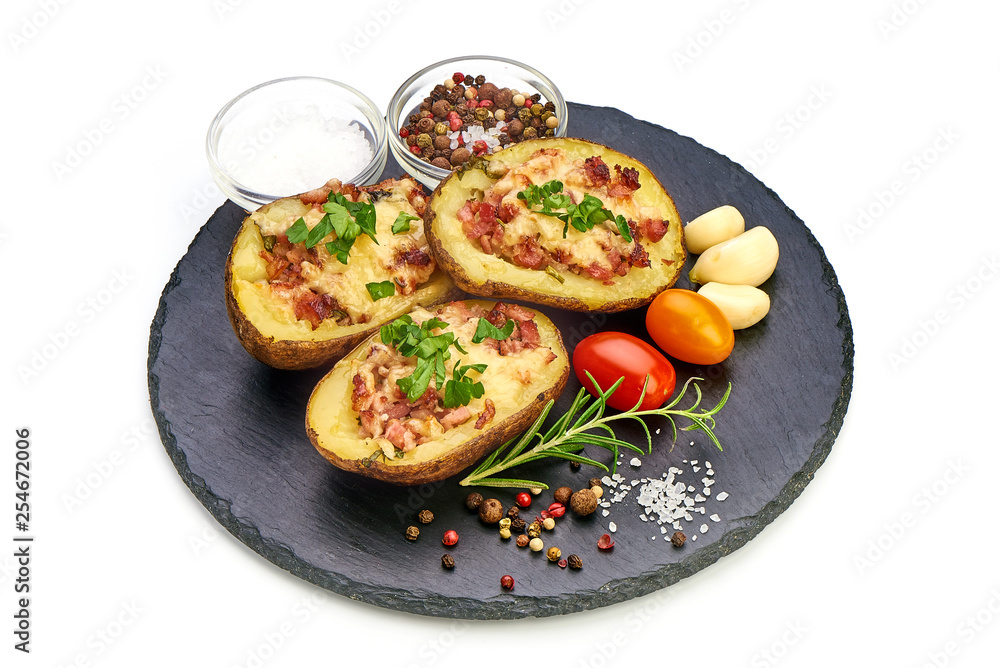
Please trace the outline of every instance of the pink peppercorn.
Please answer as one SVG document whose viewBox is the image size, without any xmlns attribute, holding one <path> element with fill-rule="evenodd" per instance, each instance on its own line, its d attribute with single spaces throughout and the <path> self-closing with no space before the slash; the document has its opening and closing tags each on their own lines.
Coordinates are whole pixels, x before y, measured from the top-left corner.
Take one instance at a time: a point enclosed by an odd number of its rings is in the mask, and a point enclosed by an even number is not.
<svg viewBox="0 0 1000 668">
<path fill-rule="evenodd" d="M 442 541 L 443 544 L 447 546 L 453 546 L 457 543 L 459 538 L 457 532 L 453 530 L 449 530 L 444 533 Z"/>
</svg>

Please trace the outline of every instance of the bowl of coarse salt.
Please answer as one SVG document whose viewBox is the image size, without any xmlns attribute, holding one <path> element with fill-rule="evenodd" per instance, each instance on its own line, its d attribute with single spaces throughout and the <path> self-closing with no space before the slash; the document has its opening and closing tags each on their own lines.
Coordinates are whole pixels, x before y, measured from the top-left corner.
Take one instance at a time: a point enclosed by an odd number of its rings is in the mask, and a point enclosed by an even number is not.
<svg viewBox="0 0 1000 668">
<path fill-rule="evenodd" d="M 240 94 L 223 107 L 212 121 L 207 134 L 206 148 L 212 176 L 224 194 L 249 212 L 280 198 L 303 193 L 321 186 L 333 178 L 360 186 L 376 183 L 384 168 L 387 157 L 387 126 L 380 112 L 368 97 L 343 83 L 323 78 L 302 76 L 279 79 L 260 84 Z"/>
</svg>

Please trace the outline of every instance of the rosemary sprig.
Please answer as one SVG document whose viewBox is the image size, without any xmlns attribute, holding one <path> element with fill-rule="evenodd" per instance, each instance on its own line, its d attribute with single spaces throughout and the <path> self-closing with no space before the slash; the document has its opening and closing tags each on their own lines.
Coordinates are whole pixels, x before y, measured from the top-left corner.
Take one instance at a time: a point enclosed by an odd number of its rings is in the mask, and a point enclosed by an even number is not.
<svg viewBox="0 0 1000 668">
<path fill-rule="evenodd" d="M 493 476 L 511 468 L 549 457 L 555 457 L 593 466 L 607 472 L 608 468 L 605 464 L 578 453 L 587 445 L 594 445 L 611 451 L 615 468 L 620 448 L 626 448 L 641 454 L 652 453 L 652 437 L 643 418 L 650 416 L 664 416 L 670 423 L 673 441 L 676 442 L 678 429 L 674 417 L 684 417 L 692 423 L 680 428 L 684 431 L 703 431 L 721 452 L 722 446 L 714 432 L 715 416 L 727 402 L 732 388 L 730 384 L 717 404 L 711 409 L 697 411 L 703 396 L 696 382 L 703 378 L 689 378 L 675 399 L 660 408 L 639 411 L 646 389 L 645 385 L 637 403 L 630 410 L 605 415 L 606 401 L 617 389 L 624 379 L 620 379 L 605 392 L 591 375 L 586 374 L 599 394 L 592 403 L 586 388 L 581 388 L 568 410 L 544 434 L 541 429 L 555 401 L 550 400 L 532 425 L 520 438 L 512 439 L 496 450 L 459 484 L 463 486 L 477 486 L 515 488 L 548 488 L 547 484 L 537 481 Z M 647 451 L 617 437 L 609 423 L 623 419 L 631 419 L 639 423 L 646 435 Z M 675 408 L 687 393 L 689 385 L 694 387 L 695 401 L 688 409 Z M 591 433 L 597 429 L 606 433 Z M 528 449 L 536 439 L 534 446 Z"/>
</svg>

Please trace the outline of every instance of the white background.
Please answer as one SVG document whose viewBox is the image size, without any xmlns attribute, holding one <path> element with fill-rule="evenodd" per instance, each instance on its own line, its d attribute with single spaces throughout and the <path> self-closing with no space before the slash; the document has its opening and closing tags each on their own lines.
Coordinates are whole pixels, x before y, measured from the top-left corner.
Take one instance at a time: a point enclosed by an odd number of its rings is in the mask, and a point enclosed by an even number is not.
<svg viewBox="0 0 1000 668">
<path fill-rule="evenodd" d="M 992 2 L 914 0 L 631 2 L 420 3 L 352 2 L 348 12 L 330 2 L 241 0 L 159 2 L 8 0 L 3 8 L 2 103 L 4 214 L 0 219 L 0 264 L 4 283 L 2 455 L 0 459 L 0 664 L 41 666 L 255 666 L 341 665 L 355 660 L 394 666 L 468 665 L 597 666 L 659 662 L 702 666 L 983 665 L 1000 653 L 1000 594 L 993 473 L 1000 464 L 995 428 L 998 222 L 996 211 L 1000 53 L 995 44 L 1000 8 Z M 153 428 L 146 382 L 147 334 L 162 288 L 200 226 L 223 201 L 208 175 L 203 145 L 208 122 L 224 103 L 253 84 L 282 76 L 316 74 L 354 85 L 384 107 L 400 81 L 427 63 L 478 51 L 529 62 L 554 79 L 570 101 L 610 106 L 692 137 L 742 164 L 781 196 L 823 244 L 847 296 L 855 335 L 856 375 L 849 413 L 830 457 L 794 505 L 743 549 L 666 591 L 623 604 L 570 616 L 503 623 L 463 623 L 392 612 L 327 594 L 271 565 L 221 529 L 177 476 Z M 14 651 L 14 431 L 31 428 L 32 476 L 31 655 Z M 57 167 L 80 145 L 87 154 L 68 172 Z"/>
</svg>

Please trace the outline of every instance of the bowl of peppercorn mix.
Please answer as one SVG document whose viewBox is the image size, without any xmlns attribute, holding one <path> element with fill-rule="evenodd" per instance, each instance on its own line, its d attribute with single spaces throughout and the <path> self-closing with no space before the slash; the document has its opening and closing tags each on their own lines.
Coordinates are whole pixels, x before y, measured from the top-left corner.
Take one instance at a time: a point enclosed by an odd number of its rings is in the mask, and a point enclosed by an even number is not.
<svg viewBox="0 0 1000 668">
<path fill-rule="evenodd" d="M 504 58 L 488 56 L 464 56 L 441 61 L 420 70 L 403 83 L 390 101 L 386 117 L 389 128 L 389 148 L 397 162 L 414 178 L 431 188 L 474 156 L 483 156 L 523 140 L 547 136 L 564 137 L 567 129 L 567 104 L 555 84 L 544 75 L 527 65 Z"/>
</svg>

